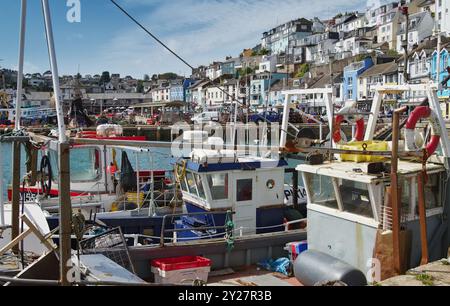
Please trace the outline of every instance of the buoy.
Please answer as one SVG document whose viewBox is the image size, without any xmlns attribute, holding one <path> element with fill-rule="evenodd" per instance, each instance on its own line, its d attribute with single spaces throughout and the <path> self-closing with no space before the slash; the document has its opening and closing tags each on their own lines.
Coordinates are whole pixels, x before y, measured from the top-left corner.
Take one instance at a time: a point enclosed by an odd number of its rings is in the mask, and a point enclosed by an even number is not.
<svg viewBox="0 0 450 306">
<path fill-rule="evenodd" d="M 406 147 L 408 151 L 418 151 L 419 149 L 416 142 L 416 126 L 419 120 L 423 119 L 427 119 L 430 121 L 431 129 L 431 137 L 430 141 L 426 144 L 426 149 L 428 157 L 432 156 L 436 151 L 440 143 L 441 137 L 441 130 L 438 123 L 438 119 L 436 114 L 430 107 L 426 106 L 421 106 L 416 108 L 411 114 L 406 125 L 405 135 Z"/>
</svg>

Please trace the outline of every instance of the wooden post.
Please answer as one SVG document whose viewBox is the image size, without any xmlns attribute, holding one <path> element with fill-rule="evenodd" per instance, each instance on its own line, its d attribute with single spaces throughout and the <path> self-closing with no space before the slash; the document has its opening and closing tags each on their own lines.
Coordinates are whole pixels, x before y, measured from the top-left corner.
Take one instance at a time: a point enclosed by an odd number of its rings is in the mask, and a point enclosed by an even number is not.
<svg viewBox="0 0 450 306">
<path fill-rule="evenodd" d="M 427 236 L 427 228 L 425 200 L 424 190 L 425 184 L 425 175 L 423 172 L 418 175 L 418 199 L 419 209 L 420 225 L 421 243 L 422 257 L 421 261 L 421 265 L 425 265 L 429 263 L 428 241 Z"/>
<path fill-rule="evenodd" d="M 13 154 L 12 161 L 13 165 L 12 170 L 13 171 L 12 176 L 12 218 L 11 222 L 12 228 L 12 233 L 11 242 L 18 237 L 20 233 L 19 223 L 20 209 L 20 179 L 21 149 L 21 143 L 18 141 L 14 141 L 12 147 L 13 145 Z M 17 245 L 13 248 L 13 252 L 17 254 L 19 253 L 19 246 Z"/>
<path fill-rule="evenodd" d="M 391 169 L 391 197 L 393 220 L 392 228 L 393 230 L 393 245 L 394 267 L 395 272 L 399 275 L 402 273 L 401 257 L 400 250 L 401 249 L 400 242 L 400 234 L 401 230 L 400 223 L 400 203 L 398 175 L 398 155 L 400 132 L 400 114 L 405 112 L 407 109 L 406 107 L 399 109 L 395 110 L 393 116 L 392 152 Z"/>
<path fill-rule="evenodd" d="M 62 286 L 69 286 L 68 274 L 71 264 L 70 262 L 71 258 L 71 231 L 72 210 L 70 194 L 70 145 L 66 143 L 59 143 L 59 186 L 60 208 L 59 220 L 60 232 L 59 242 L 60 256 L 60 278 Z"/>
</svg>

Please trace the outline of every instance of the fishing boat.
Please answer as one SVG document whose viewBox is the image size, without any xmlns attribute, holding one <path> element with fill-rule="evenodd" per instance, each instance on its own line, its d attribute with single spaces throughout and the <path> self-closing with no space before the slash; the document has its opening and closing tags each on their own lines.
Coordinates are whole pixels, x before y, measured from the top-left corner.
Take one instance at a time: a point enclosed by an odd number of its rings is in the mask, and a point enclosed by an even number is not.
<svg viewBox="0 0 450 306">
<path fill-rule="evenodd" d="M 175 162 L 177 177 L 183 193 L 183 200 L 187 214 L 175 222 L 175 228 L 178 232 L 178 238 L 183 240 L 217 237 L 225 233 L 226 222 L 233 220 L 233 227 L 243 235 L 283 231 L 287 222 L 304 219 L 306 209 L 306 195 L 303 189 L 299 191 L 295 209 L 291 184 L 285 184 L 285 170 L 288 165 L 286 161 L 282 160 L 252 156 L 238 156 L 237 151 L 225 150 L 209 150 L 197 149 L 192 151 L 190 158 Z"/>
<path fill-rule="evenodd" d="M 149 149 L 121 146 L 110 146 L 94 144 L 74 145 L 70 150 L 71 160 L 71 185 L 70 194 L 74 212 L 81 211 L 86 219 L 102 221 L 105 225 L 113 227 L 120 226 L 124 233 L 136 234 L 153 233 L 153 229 L 157 228 L 156 235 L 161 227 L 161 214 L 178 212 L 181 204 L 177 200 L 177 191 L 173 182 L 173 172 L 154 168 L 151 155 L 158 154 Z M 34 160 L 28 166 L 30 178 L 20 189 L 21 197 L 25 203 L 36 203 L 48 214 L 47 219 L 51 229 L 58 227 L 58 218 L 57 213 L 60 207 L 60 190 L 58 184 L 58 151 L 50 145 L 27 148 L 27 153 L 29 160 Z M 81 132 L 77 134 L 78 139 L 89 140 L 94 143 L 101 140 L 144 142 L 146 137 L 123 137 L 123 129 L 116 125 L 100 125 L 95 132 Z M 8 200 L 12 201 L 12 186 L 8 190 Z M 134 156 L 134 167 L 130 160 Z M 54 138 L 43 137 L 49 141 Z M 146 163 L 142 165 L 144 158 Z"/>
</svg>

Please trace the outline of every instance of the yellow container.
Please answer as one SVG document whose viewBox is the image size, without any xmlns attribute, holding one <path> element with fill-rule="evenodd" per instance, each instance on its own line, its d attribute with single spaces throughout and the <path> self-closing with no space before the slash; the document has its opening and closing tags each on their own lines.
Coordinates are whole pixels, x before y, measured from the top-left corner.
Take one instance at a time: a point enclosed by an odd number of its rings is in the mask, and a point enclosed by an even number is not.
<svg viewBox="0 0 450 306">
<path fill-rule="evenodd" d="M 389 147 L 388 142 L 374 141 L 368 141 L 366 142 L 352 142 L 345 145 L 338 145 L 338 148 L 343 150 L 370 151 L 381 151 L 379 152 L 389 151 Z M 340 157 L 341 161 L 346 161 L 359 163 L 368 162 L 383 162 L 387 160 L 387 157 L 369 155 L 349 154 L 341 154 Z"/>
</svg>

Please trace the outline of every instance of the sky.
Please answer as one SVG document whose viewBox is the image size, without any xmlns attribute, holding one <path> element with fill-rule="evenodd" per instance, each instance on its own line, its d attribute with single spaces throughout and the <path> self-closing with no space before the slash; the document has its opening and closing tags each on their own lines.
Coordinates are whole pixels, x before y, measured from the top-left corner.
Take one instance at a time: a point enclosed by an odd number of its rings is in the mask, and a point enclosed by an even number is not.
<svg viewBox="0 0 450 306">
<path fill-rule="evenodd" d="M 340 12 L 360 10 L 362 12 L 368 3 L 364 0 L 164 0 L 115 0 L 132 15 L 184 58 L 193 66 L 206 65 L 215 60 L 222 60 L 227 56 L 237 56 L 245 48 L 251 48 L 259 44 L 263 33 L 279 24 L 301 17 L 310 18 L 329 18 Z M 99 74 L 103 71 L 142 78 L 144 74 L 154 74 L 172 72 L 182 75 L 190 75 L 190 69 L 165 50 L 133 23 L 108 0 L 49 0 L 51 9 L 59 74 Z M 25 63 L 25 73 L 43 72 L 50 69 L 40 0 L 28 0 Z M 0 9 L 0 67 L 17 69 L 20 5 L 20 0 L 0 0 Z M 80 22 L 68 22 L 67 15 L 71 8 L 67 6 L 68 2 L 77 2 L 81 3 Z"/>
</svg>

